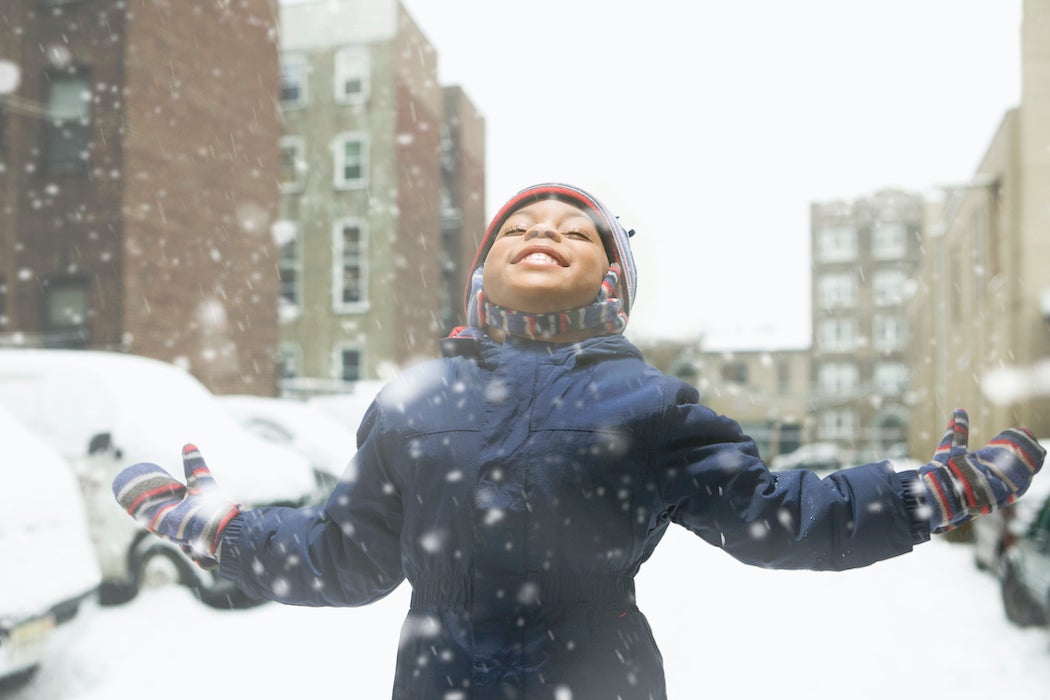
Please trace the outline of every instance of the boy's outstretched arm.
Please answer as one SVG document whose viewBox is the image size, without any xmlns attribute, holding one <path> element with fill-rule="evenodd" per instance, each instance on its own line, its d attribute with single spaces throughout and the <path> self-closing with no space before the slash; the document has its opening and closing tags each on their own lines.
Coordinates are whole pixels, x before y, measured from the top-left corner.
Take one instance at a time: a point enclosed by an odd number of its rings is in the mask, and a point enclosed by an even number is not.
<svg viewBox="0 0 1050 700">
<path fill-rule="evenodd" d="M 918 470 L 932 531 L 938 533 L 949 531 L 978 515 L 991 512 L 1013 502 L 1027 491 L 1033 477 L 1041 468 L 1047 452 L 1026 428 L 1011 428 L 1000 433 L 985 446 L 972 452 L 968 451 L 969 420 L 966 410 L 957 408 L 931 461 Z"/>
<path fill-rule="evenodd" d="M 1030 432 L 1022 428 L 1006 429 L 981 449 L 967 451 L 968 422 L 965 411 L 957 411 L 932 460 L 917 470 L 896 471 L 892 462 L 884 461 L 841 469 L 825 476 L 808 470 L 769 471 L 754 444 L 735 422 L 699 404 L 692 389 L 668 399 L 652 467 L 665 516 L 743 562 L 767 568 L 833 570 L 856 568 L 908 552 L 936 532 L 944 532 L 975 516 L 1009 504 L 1025 492 L 1047 453 Z"/>
<path fill-rule="evenodd" d="M 301 605 L 364 605 L 392 591 L 405 577 L 400 565 L 398 514 L 396 494 L 386 494 L 386 481 L 371 480 L 358 491 L 370 507 L 354 510 L 353 481 L 340 481 L 326 510 L 319 506 L 244 509 L 222 496 L 196 446 L 186 445 L 183 450 L 185 485 L 156 464 L 139 463 L 122 470 L 113 481 L 113 492 L 119 504 L 149 532 L 176 544 L 202 568 L 215 569 L 251 597 Z M 385 494 L 377 497 L 375 489 Z"/>
</svg>

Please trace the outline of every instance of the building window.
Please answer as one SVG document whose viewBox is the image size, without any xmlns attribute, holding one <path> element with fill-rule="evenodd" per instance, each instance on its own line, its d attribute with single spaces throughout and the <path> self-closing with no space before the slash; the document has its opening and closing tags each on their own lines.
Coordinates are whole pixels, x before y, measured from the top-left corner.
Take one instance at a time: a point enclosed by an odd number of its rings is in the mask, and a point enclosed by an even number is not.
<svg viewBox="0 0 1050 700">
<path fill-rule="evenodd" d="M 334 307 L 337 312 L 361 312 L 367 308 L 367 234 L 362 221 L 355 219 L 346 219 L 335 222 L 333 246 L 335 267 L 333 284 L 334 290 Z"/>
<path fill-rule="evenodd" d="M 880 270 L 873 275 L 873 298 L 875 306 L 884 306 L 899 305 L 905 302 L 905 290 L 907 283 L 907 278 L 904 272 L 899 270 Z"/>
<path fill-rule="evenodd" d="M 298 377 L 302 376 L 302 350 L 297 344 L 291 343 L 282 343 L 279 348 L 278 352 L 277 369 L 278 378 L 282 380 L 294 379 Z"/>
<path fill-rule="evenodd" d="M 363 378 L 363 353 L 359 346 L 353 345 L 344 345 L 336 348 L 336 368 L 337 378 L 347 382 L 357 381 Z"/>
<path fill-rule="evenodd" d="M 822 412 L 820 418 L 819 430 L 821 439 L 828 440 L 850 440 L 855 437 L 856 427 L 855 413 L 850 409 L 835 409 Z"/>
<path fill-rule="evenodd" d="M 280 158 L 279 181 L 280 191 L 285 193 L 302 191 L 305 181 L 306 166 L 305 157 L 305 147 L 303 138 L 298 136 L 284 136 L 279 139 Z"/>
<path fill-rule="evenodd" d="M 90 126 L 90 115 L 91 93 L 88 80 L 83 77 L 52 77 L 48 86 L 47 109 L 45 124 L 46 143 L 45 148 L 47 171 L 53 173 L 83 172 L 87 169 Z"/>
<path fill-rule="evenodd" d="M 370 89 L 370 61 L 368 48 L 361 46 L 344 47 L 336 51 L 334 61 L 335 90 L 334 95 L 336 102 L 342 104 L 359 104 L 367 101 Z"/>
<path fill-rule="evenodd" d="M 301 273 L 302 269 L 301 246 L 298 233 L 298 227 L 293 225 L 294 230 L 287 240 L 281 244 L 278 268 L 280 283 L 280 304 L 284 309 L 297 310 L 301 304 Z"/>
<path fill-rule="evenodd" d="M 86 283 L 74 280 L 51 281 L 48 285 L 46 294 L 45 345 L 49 347 L 82 348 L 87 347 L 87 324 L 88 300 Z"/>
<path fill-rule="evenodd" d="M 821 276 L 818 282 L 818 293 L 821 305 L 824 309 L 847 308 L 855 307 L 858 301 L 858 287 L 856 277 L 850 273 L 834 273 Z"/>
<path fill-rule="evenodd" d="M 821 391 L 831 396 L 842 397 L 852 396 L 857 390 L 859 383 L 859 374 L 857 366 L 851 363 L 840 362 L 822 364 L 819 369 L 819 379 Z"/>
<path fill-rule="evenodd" d="M 873 323 L 873 341 L 875 349 L 880 352 L 898 352 L 904 350 L 907 342 L 907 328 L 906 321 L 903 317 L 893 316 L 875 316 Z"/>
<path fill-rule="evenodd" d="M 821 350 L 828 352 L 852 352 L 857 346 L 857 323 L 855 319 L 849 318 L 829 319 L 821 321 L 818 341 Z"/>
<path fill-rule="evenodd" d="M 857 244 L 857 233 L 854 228 L 847 226 L 828 226 L 818 230 L 817 239 L 817 249 L 818 259 L 822 262 L 839 262 L 856 260 L 858 251 Z"/>
<path fill-rule="evenodd" d="M 723 380 L 730 383 L 742 385 L 747 385 L 749 378 L 749 369 L 747 364 L 743 362 L 732 362 L 722 366 L 721 372 Z"/>
<path fill-rule="evenodd" d="M 335 162 L 334 185 L 337 189 L 347 189 L 364 187 L 367 183 L 368 157 L 368 148 L 367 133 L 346 133 L 336 138 L 334 158 Z"/>
<path fill-rule="evenodd" d="M 307 82 L 308 66 L 305 55 L 291 53 L 282 55 L 280 61 L 281 84 L 280 91 L 280 100 L 282 108 L 293 108 L 303 106 L 307 98 Z"/>
<path fill-rule="evenodd" d="M 874 225 L 872 229 L 872 256 L 877 259 L 891 259 L 895 260 L 904 259 L 907 254 L 907 239 L 908 235 L 907 226 L 902 223 L 893 223 L 881 222 Z"/>
<path fill-rule="evenodd" d="M 904 392 L 908 384 L 908 369 L 903 363 L 891 362 L 880 362 L 874 366 L 873 382 L 878 393 L 885 395 L 898 395 Z"/>
</svg>

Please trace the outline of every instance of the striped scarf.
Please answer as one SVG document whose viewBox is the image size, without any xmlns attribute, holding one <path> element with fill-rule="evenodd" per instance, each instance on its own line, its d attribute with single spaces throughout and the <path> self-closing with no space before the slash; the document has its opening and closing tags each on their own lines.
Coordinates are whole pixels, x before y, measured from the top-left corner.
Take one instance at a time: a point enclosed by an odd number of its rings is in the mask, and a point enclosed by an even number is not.
<svg viewBox="0 0 1050 700">
<path fill-rule="evenodd" d="M 483 288 L 483 268 L 479 267 L 474 271 L 471 281 L 471 290 L 467 308 L 467 320 L 470 327 L 484 330 L 488 327 L 499 328 L 509 334 L 532 339 L 544 339 L 569 332 L 590 329 L 602 329 L 608 334 L 622 333 L 628 320 L 621 301 L 615 294 L 620 275 L 620 265 L 612 262 L 604 278 L 595 301 L 587 306 L 550 313 L 530 313 L 507 308 L 491 303 L 485 296 Z"/>
</svg>

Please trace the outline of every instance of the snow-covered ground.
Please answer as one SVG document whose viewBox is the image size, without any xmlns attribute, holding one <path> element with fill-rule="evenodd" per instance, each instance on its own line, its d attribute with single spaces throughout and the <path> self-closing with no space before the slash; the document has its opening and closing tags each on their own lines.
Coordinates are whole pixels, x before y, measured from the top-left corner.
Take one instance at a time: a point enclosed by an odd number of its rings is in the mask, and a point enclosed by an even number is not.
<svg viewBox="0 0 1050 700">
<path fill-rule="evenodd" d="M 839 573 L 761 571 L 740 564 L 675 527 L 638 578 L 639 605 L 648 616 L 663 652 L 672 699 L 795 697 L 863 700 L 893 698 L 1000 698 L 1050 700 L 1050 631 L 1017 629 L 1004 620 L 995 579 L 974 569 L 970 546 L 937 540 L 908 555 L 861 570 Z M 227 697 L 388 699 L 399 627 L 408 603 L 407 585 L 391 596 L 370 607 L 355 609 L 305 609 L 269 604 L 247 611 L 224 612 L 208 609 L 177 587 L 147 592 L 126 606 L 98 609 L 81 638 L 51 657 L 34 682 L 3 700 L 156 700 Z"/>
</svg>

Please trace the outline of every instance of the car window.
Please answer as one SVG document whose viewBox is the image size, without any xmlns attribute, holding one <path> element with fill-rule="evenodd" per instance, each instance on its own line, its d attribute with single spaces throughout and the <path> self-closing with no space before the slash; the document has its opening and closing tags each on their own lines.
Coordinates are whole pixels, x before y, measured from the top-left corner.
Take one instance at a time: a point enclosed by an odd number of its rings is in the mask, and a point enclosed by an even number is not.
<svg viewBox="0 0 1050 700">
<path fill-rule="evenodd" d="M 272 421 L 262 418 L 251 418 L 245 425 L 251 431 L 269 441 L 279 443 L 289 443 L 293 441 L 294 437 L 291 433 L 282 426 Z"/>
</svg>

